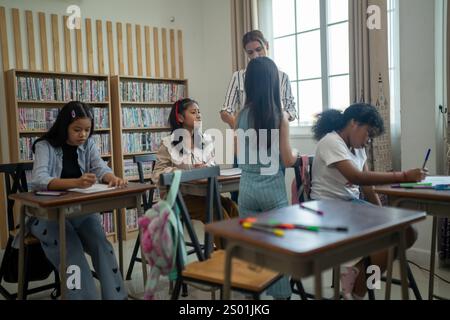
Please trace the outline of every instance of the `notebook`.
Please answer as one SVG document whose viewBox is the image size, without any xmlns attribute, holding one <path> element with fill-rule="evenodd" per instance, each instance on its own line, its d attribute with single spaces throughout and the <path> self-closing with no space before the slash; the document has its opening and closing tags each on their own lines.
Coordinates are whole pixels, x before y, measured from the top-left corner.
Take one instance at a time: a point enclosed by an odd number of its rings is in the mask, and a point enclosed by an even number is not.
<svg viewBox="0 0 450 320">
<path fill-rule="evenodd" d="M 94 185 L 88 188 L 84 189 L 80 188 L 76 188 L 70 189 L 67 191 L 82 193 L 86 194 L 102 192 L 109 191 L 116 189 L 116 187 L 108 187 L 108 185 L 106 184 L 94 184 Z"/>
<path fill-rule="evenodd" d="M 234 176 L 241 175 L 242 171 L 240 168 L 232 168 L 230 169 L 221 169 L 220 171 L 220 175 L 223 176 Z"/>
<path fill-rule="evenodd" d="M 392 185 L 393 188 L 397 188 L 418 189 L 425 189 L 446 190 L 450 190 L 450 177 L 444 176 L 429 176 L 423 181 L 419 183 L 403 183 Z"/>
</svg>

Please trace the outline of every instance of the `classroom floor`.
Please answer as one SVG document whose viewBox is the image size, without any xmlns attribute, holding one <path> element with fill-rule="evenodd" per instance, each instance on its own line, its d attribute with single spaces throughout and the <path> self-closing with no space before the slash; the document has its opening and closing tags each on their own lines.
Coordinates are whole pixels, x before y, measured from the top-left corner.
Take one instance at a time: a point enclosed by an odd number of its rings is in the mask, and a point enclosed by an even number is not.
<svg viewBox="0 0 450 320">
<path fill-rule="evenodd" d="M 140 299 L 143 297 L 144 288 L 142 278 L 142 270 L 141 266 L 138 262 L 134 268 L 131 280 L 125 282 L 131 296 Z M 423 298 L 427 298 L 428 292 L 428 273 L 413 265 L 410 265 L 418 286 Z M 189 296 L 185 298 L 181 297 L 182 300 L 211 300 L 211 293 L 200 290 L 191 286 L 188 287 Z M 436 278 L 435 283 L 435 292 L 438 296 L 450 298 L 450 284 L 444 282 Z M 162 277 L 159 283 L 157 297 L 164 300 L 170 298 L 169 293 L 169 283 L 166 277 Z M 333 297 L 333 289 L 331 289 L 332 278 L 331 271 L 324 273 L 323 279 L 324 287 L 324 297 Z M 131 255 L 135 243 L 135 239 L 124 242 L 124 256 L 125 272 L 126 272 Z M 30 295 L 28 299 L 39 300 L 50 300 L 50 291 L 46 291 L 38 294 Z M 314 286 L 313 277 L 302 280 L 306 292 L 314 293 Z M 400 286 L 392 285 L 392 299 L 397 300 L 401 299 Z M 445 279 L 450 281 L 450 269 L 437 269 L 436 273 Z M 385 283 L 383 281 L 381 290 L 375 290 L 376 300 L 383 300 Z M 38 286 L 48 283 L 53 280 L 53 274 L 46 281 L 30 283 L 30 287 Z M 239 293 L 233 292 L 232 299 L 241 300 L 247 299 L 244 295 Z M 4 285 L 8 290 L 13 291 L 17 290 L 17 284 L 6 284 Z M 201 222 L 194 225 L 198 233 L 201 233 L 202 227 Z M 398 265 L 394 264 L 394 277 L 398 278 Z M 269 296 L 263 294 L 261 299 L 266 300 L 273 299 Z M 299 296 L 294 294 L 292 300 L 298 300 Z M 0 249 L 0 262 L 3 256 L 3 251 Z M 219 290 L 216 293 L 216 299 L 219 299 Z M 410 290 L 410 299 L 415 298 Z M 114 246 L 117 253 L 117 243 Z M 5 299 L 0 294 L 0 300 Z"/>
</svg>

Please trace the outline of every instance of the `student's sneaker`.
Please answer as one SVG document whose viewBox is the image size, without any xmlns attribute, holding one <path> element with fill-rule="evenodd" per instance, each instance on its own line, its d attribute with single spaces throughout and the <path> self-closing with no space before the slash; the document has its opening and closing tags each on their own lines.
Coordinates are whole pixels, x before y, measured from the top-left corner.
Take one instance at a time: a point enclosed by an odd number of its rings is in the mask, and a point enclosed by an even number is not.
<svg viewBox="0 0 450 320">
<path fill-rule="evenodd" d="M 353 295 L 353 291 L 356 279 L 357 278 L 359 274 L 359 270 L 355 267 L 342 267 L 341 270 L 341 276 L 340 278 L 342 291 L 342 295 L 345 300 L 357 300 L 357 298 Z"/>
</svg>

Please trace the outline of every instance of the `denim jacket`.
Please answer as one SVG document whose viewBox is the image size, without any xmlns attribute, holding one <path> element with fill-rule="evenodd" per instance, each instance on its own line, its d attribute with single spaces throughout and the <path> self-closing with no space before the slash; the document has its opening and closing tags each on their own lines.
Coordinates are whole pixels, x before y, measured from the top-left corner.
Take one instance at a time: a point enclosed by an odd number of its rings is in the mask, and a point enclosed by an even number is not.
<svg viewBox="0 0 450 320">
<path fill-rule="evenodd" d="M 35 147 L 35 155 L 32 176 L 32 180 L 30 184 L 30 190 L 32 191 L 47 190 L 48 185 L 52 180 L 61 176 L 63 163 L 63 153 L 62 148 L 54 148 L 48 141 L 44 140 L 37 143 Z M 86 143 L 78 147 L 77 151 L 78 155 L 78 162 L 82 174 L 89 173 L 94 173 L 99 181 L 101 182 L 105 174 L 112 173 L 112 171 L 101 157 L 93 139 L 91 137 Z"/>
</svg>

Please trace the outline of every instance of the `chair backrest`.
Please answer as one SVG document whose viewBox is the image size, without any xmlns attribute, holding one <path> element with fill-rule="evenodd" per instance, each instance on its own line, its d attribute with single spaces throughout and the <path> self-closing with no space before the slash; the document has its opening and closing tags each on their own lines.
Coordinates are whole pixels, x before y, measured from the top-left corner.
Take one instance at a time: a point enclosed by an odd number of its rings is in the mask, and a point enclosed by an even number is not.
<svg viewBox="0 0 450 320">
<path fill-rule="evenodd" d="M 4 174 L 5 189 L 7 202 L 7 212 L 8 230 L 11 231 L 15 229 L 14 220 L 14 200 L 9 199 L 9 195 L 24 192 L 28 192 L 28 186 L 26 176 L 26 171 L 30 171 L 33 167 L 33 163 L 12 163 L 8 164 L 0 164 L 0 173 Z"/>
<path fill-rule="evenodd" d="M 222 220 L 223 217 L 218 182 L 217 178 L 220 174 L 220 169 L 219 165 L 214 167 L 205 168 L 189 171 L 183 171 L 181 177 L 181 183 L 184 183 L 207 179 L 208 180 L 207 189 L 207 196 L 206 201 L 208 206 L 205 214 L 207 214 L 206 223 L 212 222 L 212 218 L 213 212 L 216 213 L 216 220 Z M 212 251 L 212 238 L 209 233 L 205 233 L 205 238 L 204 253 L 202 253 L 198 239 L 194 229 L 192 223 L 189 213 L 183 199 L 181 191 L 179 189 L 177 196 L 176 206 L 180 209 L 181 219 L 187 230 L 198 258 L 200 262 L 209 257 Z M 174 173 L 160 175 L 160 185 L 163 186 L 168 187 L 172 184 Z"/>
<path fill-rule="evenodd" d="M 145 154 L 147 155 L 142 155 L 134 156 L 133 159 L 134 163 L 136 163 L 138 168 L 139 182 L 142 183 L 146 183 L 144 168 L 144 164 L 146 163 L 150 163 L 151 165 L 151 172 L 153 172 L 157 159 L 157 155 L 155 154 Z M 154 197 L 154 189 L 153 189 L 148 192 L 142 194 L 143 201 L 144 211 L 149 209 L 152 206 Z M 154 182 L 150 179 L 149 179 L 152 184 Z"/>
<path fill-rule="evenodd" d="M 301 203 L 305 202 L 310 200 L 310 191 L 312 184 L 312 171 L 314 156 L 308 156 L 308 166 L 306 169 L 304 166 L 302 157 L 299 157 L 293 167 L 295 175 L 295 182 L 298 200 Z M 309 178 L 309 181 L 304 181 L 305 176 Z M 309 191 L 305 193 L 304 191 L 306 186 L 309 186 L 305 189 Z M 301 174 L 305 172 L 307 174 Z"/>
</svg>

